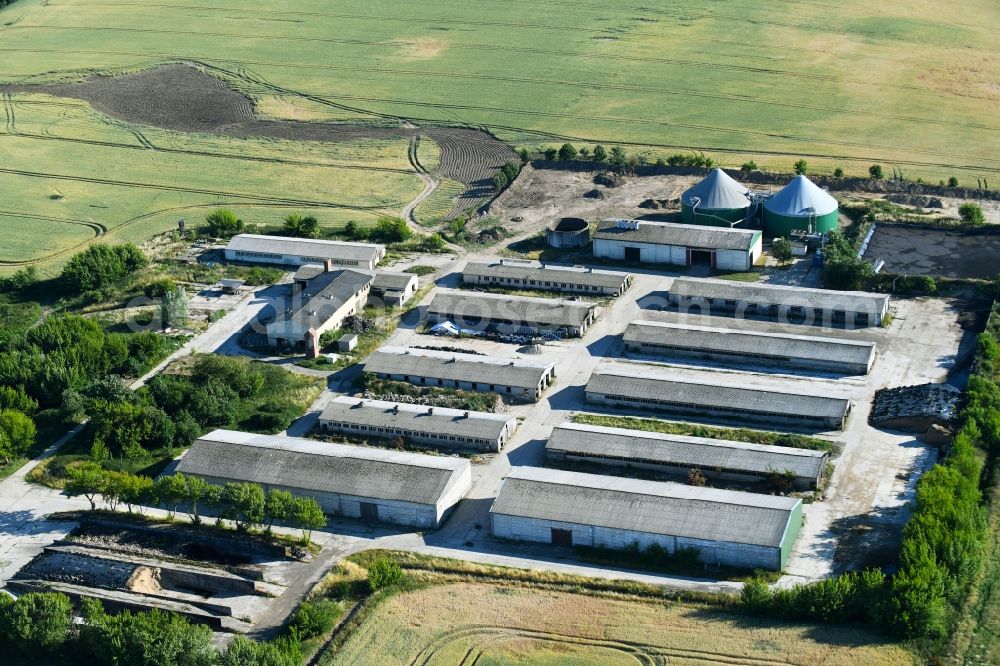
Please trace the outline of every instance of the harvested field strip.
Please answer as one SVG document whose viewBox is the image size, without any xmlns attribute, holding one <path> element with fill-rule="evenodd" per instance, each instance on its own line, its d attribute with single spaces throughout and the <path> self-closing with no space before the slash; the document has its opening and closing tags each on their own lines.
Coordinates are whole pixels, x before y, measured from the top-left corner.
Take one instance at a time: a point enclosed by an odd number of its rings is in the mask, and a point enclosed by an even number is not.
<svg viewBox="0 0 1000 666">
<path fill-rule="evenodd" d="M 660 664 L 670 663 L 763 666 L 809 665 L 842 666 L 864 663 L 873 666 L 915 665 L 914 656 L 861 630 L 843 627 L 782 624 L 778 622 L 732 615 L 698 603 L 654 602 L 626 596 L 596 597 L 589 594 L 527 588 L 516 584 L 432 583 L 376 602 L 336 649 L 319 656 L 320 664 L 368 664 L 423 666 L 487 663 Z"/>
</svg>

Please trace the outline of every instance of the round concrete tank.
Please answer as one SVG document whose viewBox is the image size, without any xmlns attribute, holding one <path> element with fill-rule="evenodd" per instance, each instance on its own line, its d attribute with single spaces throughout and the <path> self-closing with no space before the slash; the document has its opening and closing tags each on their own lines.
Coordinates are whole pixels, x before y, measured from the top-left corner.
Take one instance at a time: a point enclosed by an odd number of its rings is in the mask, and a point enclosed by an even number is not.
<svg viewBox="0 0 1000 666">
<path fill-rule="evenodd" d="M 547 226 L 546 238 L 548 246 L 556 248 L 575 248 L 587 246 L 590 242 L 590 225 L 585 219 L 567 217 L 554 221 Z"/>
</svg>

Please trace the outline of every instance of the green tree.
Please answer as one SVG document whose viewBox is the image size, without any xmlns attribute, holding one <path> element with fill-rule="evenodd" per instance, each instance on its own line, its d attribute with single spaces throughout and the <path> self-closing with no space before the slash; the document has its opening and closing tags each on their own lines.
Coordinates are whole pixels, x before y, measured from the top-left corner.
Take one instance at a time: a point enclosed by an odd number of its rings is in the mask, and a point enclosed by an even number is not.
<svg viewBox="0 0 1000 666">
<path fill-rule="evenodd" d="M 176 512 L 178 507 L 187 497 L 187 484 L 186 477 L 180 473 L 176 473 L 172 475 L 160 476 L 154 483 L 153 493 L 158 504 L 165 507 L 168 512 L 168 518 L 172 520 Z"/>
<path fill-rule="evenodd" d="M 845 174 L 844 169 L 841 167 L 836 167 L 833 173 L 834 177 L 842 178 Z"/>
<path fill-rule="evenodd" d="M 501 172 L 508 178 L 508 182 L 512 183 L 516 179 L 520 172 L 521 166 L 513 162 L 509 162 L 501 167 Z"/>
<path fill-rule="evenodd" d="M 7 645 L 23 654 L 34 656 L 50 655 L 69 641 L 73 623 L 73 608 L 69 598 L 61 593 L 40 592 L 24 594 L 12 602 L 0 605 L 0 633 L 6 640 Z"/>
<path fill-rule="evenodd" d="M 126 505 L 128 512 L 132 513 L 133 507 L 140 506 L 152 500 L 154 485 L 154 481 L 147 476 L 124 473 L 116 473 L 111 476 L 109 484 L 115 487 L 115 491 L 120 501 Z"/>
<path fill-rule="evenodd" d="M 12 409 L 2 409 L 0 413 L 0 430 L 6 438 L 8 447 L 13 456 L 21 456 L 27 453 L 34 445 L 36 441 L 36 427 L 32 419 L 22 412 Z"/>
<path fill-rule="evenodd" d="M 136 613 L 127 610 L 114 615 L 105 614 L 99 602 L 82 604 L 85 623 L 81 628 L 81 646 L 83 654 L 97 663 L 136 666 L 215 666 L 219 656 L 212 643 L 212 630 L 207 626 L 191 624 L 187 619 L 177 614 L 154 610 Z"/>
<path fill-rule="evenodd" d="M 796 175 L 804 175 L 807 171 L 807 162 L 803 159 L 798 159 L 793 165 L 793 170 Z"/>
<path fill-rule="evenodd" d="M 959 186 L 959 182 L 957 178 L 954 176 L 952 176 L 948 178 L 947 185 L 948 187 L 955 188 Z"/>
<path fill-rule="evenodd" d="M 518 155 L 522 163 L 525 164 L 530 161 L 530 154 L 527 148 L 522 148 L 518 151 Z"/>
<path fill-rule="evenodd" d="M 283 637 L 267 643 L 254 641 L 242 635 L 237 635 L 230 643 L 220 658 L 219 666 L 300 666 L 303 660 L 299 643 L 291 637 Z"/>
<path fill-rule="evenodd" d="M 244 358 L 223 356 L 214 354 L 206 354 L 198 357 L 192 368 L 191 377 L 194 382 L 205 386 L 215 381 L 220 382 L 229 387 L 240 397 L 246 398 L 258 395 L 263 388 L 265 381 L 260 366 Z"/>
<path fill-rule="evenodd" d="M 400 218 L 393 218 L 385 217 L 378 220 L 375 227 L 369 234 L 370 239 L 386 243 L 399 243 L 404 242 L 412 236 L 412 231 L 404 220 Z"/>
<path fill-rule="evenodd" d="M 13 387 L 5 386 L 0 386 L 0 410 L 7 409 L 15 410 L 27 414 L 34 414 L 38 408 L 38 402 L 22 390 Z"/>
<path fill-rule="evenodd" d="M 774 239 L 772 246 L 772 256 L 780 262 L 789 262 L 792 258 L 792 247 L 789 240 L 781 237 Z"/>
<path fill-rule="evenodd" d="M 302 603 L 293 615 L 290 625 L 301 639 L 308 639 L 322 635 L 330 631 L 337 620 L 343 613 L 342 607 L 334 601 L 329 599 L 319 599 L 315 601 L 307 601 Z"/>
<path fill-rule="evenodd" d="M 398 583 L 403 579 L 403 573 L 398 563 L 386 558 L 378 558 L 368 568 L 367 580 L 369 587 L 373 592 Z"/>
<path fill-rule="evenodd" d="M 293 497 L 289 492 L 273 488 L 268 490 L 266 495 L 263 514 L 266 524 L 266 530 L 269 535 L 271 533 L 274 522 L 282 522 L 288 520 L 293 504 Z"/>
<path fill-rule="evenodd" d="M 243 232 L 246 224 L 231 211 L 227 209 L 218 209 L 207 216 L 204 229 L 207 234 L 213 237 L 220 238 L 228 238 Z"/>
<path fill-rule="evenodd" d="M 186 325 L 189 319 L 189 298 L 183 288 L 177 288 L 164 294 L 161 301 L 161 319 L 162 325 L 166 328 L 179 327 Z"/>
<path fill-rule="evenodd" d="M 224 484 L 224 501 L 229 505 L 230 514 L 236 525 L 237 530 L 246 532 L 262 524 L 264 518 L 265 498 L 264 490 L 259 485 L 252 483 L 231 483 Z"/>
<path fill-rule="evenodd" d="M 985 223 L 985 218 L 981 207 L 972 203 L 965 203 L 960 206 L 958 210 L 961 221 L 966 224 L 975 225 L 981 225 Z"/>
<path fill-rule="evenodd" d="M 101 243 L 92 245 L 85 250 L 73 256 L 64 267 L 60 278 L 67 291 L 73 294 L 80 294 L 102 290 L 122 284 L 131 278 L 147 265 L 146 257 L 134 244 L 109 245 Z"/>
<path fill-rule="evenodd" d="M 745 162 L 741 165 L 741 171 L 748 172 L 755 172 L 760 170 L 756 162 L 752 160 Z"/>
<path fill-rule="evenodd" d="M 558 150 L 553 147 L 547 147 L 543 152 L 544 156 L 546 160 L 551 161 L 555 160 L 558 155 Z"/>
<path fill-rule="evenodd" d="M 300 235 L 304 238 L 318 238 L 320 234 L 320 227 L 318 219 L 312 215 L 308 215 L 302 218 L 299 228 Z"/>
<path fill-rule="evenodd" d="M 302 542 L 307 545 L 311 542 L 311 534 L 313 530 L 325 527 L 327 523 L 326 517 L 316 499 L 300 497 L 294 498 L 288 515 L 293 525 L 302 531 Z"/>
<path fill-rule="evenodd" d="M 613 146 L 608 157 L 608 161 L 611 165 L 620 167 L 628 165 L 628 159 L 625 150 L 620 146 Z"/>
<path fill-rule="evenodd" d="M 874 164 L 869 167 L 868 171 L 871 178 L 878 180 L 884 179 L 883 167 L 879 164 Z"/>
<path fill-rule="evenodd" d="M 367 230 L 363 228 L 354 220 L 350 220 L 346 224 L 343 232 L 346 237 L 353 240 L 362 240 L 366 239 L 368 235 Z"/>
<path fill-rule="evenodd" d="M 71 497 L 83 495 L 88 501 L 92 510 L 96 510 L 96 496 L 101 494 L 106 490 L 108 481 L 107 474 L 98 464 L 91 461 L 86 461 L 67 468 L 67 480 L 64 487 L 66 494 Z"/>
<path fill-rule="evenodd" d="M 199 512 L 199 503 L 204 500 L 207 502 L 210 498 L 211 490 L 212 486 L 206 481 L 200 477 L 188 475 L 185 479 L 185 499 L 187 503 L 189 511 L 189 516 L 193 524 L 201 524 L 201 518 Z"/>
<path fill-rule="evenodd" d="M 576 159 L 578 153 L 576 148 L 571 143 L 565 143 L 559 148 L 558 156 L 561 161 L 570 161 Z"/>
<path fill-rule="evenodd" d="M 503 190 L 509 183 L 507 176 L 502 172 L 498 172 L 493 176 L 492 181 L 492 185 L 494 192 L 499 192 Z"/>
<path fill-rule="evenodd" d="M 603 145 L 598 144 L 594 149 L 593 154 L 593 161 L 600 163 L 604 162 L 607 158 L 607 151 Z"/>
</svg>

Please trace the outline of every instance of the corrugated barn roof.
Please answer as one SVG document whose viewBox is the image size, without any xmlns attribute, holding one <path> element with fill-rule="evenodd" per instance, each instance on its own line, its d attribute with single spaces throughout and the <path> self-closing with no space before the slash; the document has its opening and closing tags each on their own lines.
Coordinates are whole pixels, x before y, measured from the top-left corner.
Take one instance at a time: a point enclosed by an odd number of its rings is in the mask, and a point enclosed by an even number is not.
<svg viewBox="0 0 1000 666">
<path fill-rule="evenodd" d="M 641 480 L 530 467 L 514 467 L 506 478 L 490 513 L 681 537 L 779 548 L 793 513 L 801 500 L 789 498 Z"/>
<path fill-rule="evenodd" d="M 577 301 L 457 291 L 438 291 L 427 309 L 428 314 L 457 319 L 470 318 L 482 318 L 497 321 L 527 322 L 555 326 L 580 327 L 585 321 L 597 304 L 581 301 Z"/>
<path fill-rule="evenodd" d="M 467 382 L 535 389 L 553 364 L 536 361 L 508 359 L 476 355 L 392 347 L 383 347 L 371 355 L 365 365 L 365 371 L 369 372 Z"/>
<path fill-rule="evenodd" d="M 301 438 L 257 434 L 224 430 L 215 430 L 199 438 L 182 458 L 176 470 L 185 474 L 299 489 L 430 505 L 436 505 L 451 486 L 459 481 L 458 474 L 471 464 L 462 459 L 328 443 Z"/>
<path fill-rule="evenodd" d="M 867 364 L 875 351 L 875 343 L 842 339 L 769 333 L 648 321 L 636 321 L 629 324 L 623 336 L 624 342 L 658 344 L 702 350 L 708 352 L 717 351 L 743 353 L 808 360 L 836 361 L 846 363 Z"/>
<path fill-rule="evenodd" d="M 797 286 L 742 282 L 720 279 L 679 277 L 674 279 L 668 290 L 671 294 L 688 297 L 712 298 L 738 301 L 743 300 L 754 303 L 780 305 L 789 304 L 832 310 L 856 311 L 881 313 L 889 299 L 889 295 L 855 291 L 841 291 L 806 288 Z"/>
<path fill-rule="evenodd" d="M 631 460 L 638 459 L 691 468 L 737 470 L 758 473 L 791 470 L 801 478 L 817 478 L 823 470 L 827 454 L 823 452 L 789 447 L 763 445 L 733 441 L 605 427 L 586 424 L 564 423 L 554 428 L 546 446 L 546 451 L 556 451 L 583 456 L 591 455 Z"/>
<path fill-rule="evenodd" d="M 576 285 L 593 286 L 612 289 L 621 287 L 629 274 L 598 270 L 544 265 L 537 263 L 513 263 L 507 260 L 501 260 L 496 262 L 468 262 L 463 271 L 463 276 L 478 276 L 487 277 L 494 276 L 517 279 L 556 282 Z"/>
<path fill-rule="evenodd" d="M 506 428 L 512 433 L 516 426 L 516 418 L 508 415 L 450 409 L 384 401 L 358 399 L 341 396 L 331 401 L 321 413 L 320 420 L 405 430 L 409 432 L 451 435 L 495 440 L 500 438 Z"/>
<path fill-rule="evenodd" d="M 708 249 L 748 251 L 754 246 L 761 234 L 760 230 L 748 230 L 688 224 L 644 221 L 629 221 L 631 225 L 620 225 L 617 219 L 601 221 L 594 240 L 610 240 Z"/>
<path fill-rule="evenodd" d="M 647 374 L 633 374 L 617 371 L 597 371 L 591 377 L 586 387 L 587 393 L 623 396 L 629 398 L 645 398 L 705 407 L 736 408 L 754 412 L 781 415 L 807 415 L 828 418 L 845 418 L 849 408 L 849 400 L 838 398 L 746 388 L 711 382 L 693 382 L 651 377 Z"/>
<path fill-rule="evenodd" d="M 381 245 L 313 239 L 304 239 L 253 234 L 240 234 L 232 238 L 227 246 L 227 250 L 272 253 L 308 257 L 320 260 L 329 259 L 346 259 L 368 261 L 376 260 L 385 253 L 385 248 Z"/>
</svg>

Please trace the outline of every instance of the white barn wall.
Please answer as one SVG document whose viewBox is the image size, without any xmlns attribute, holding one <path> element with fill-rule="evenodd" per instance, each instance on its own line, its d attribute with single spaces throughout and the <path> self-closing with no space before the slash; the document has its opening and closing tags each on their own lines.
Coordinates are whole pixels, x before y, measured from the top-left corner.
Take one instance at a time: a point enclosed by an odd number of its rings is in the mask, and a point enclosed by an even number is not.
<svg viewBox="0 0 1000 666">
<path fill-rule="evenodd" d="M 644 549 L 655 543 L 671 553 L 680 548 L 694 548 L 700 551 L 699 559 L 705 563 L 748 568 L 780 569 L 780 548 L 693 539 L 634 531 L 496 514 L 492 514 L 493 535 L 497 538 L 521 541 L 527 541 L 551 544 L 551 532 L 552 528 L 572 531 L 574 545 L 603 547 L 620 550 L 628 547 L 637 542 Z"/>
</svg>

